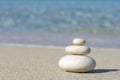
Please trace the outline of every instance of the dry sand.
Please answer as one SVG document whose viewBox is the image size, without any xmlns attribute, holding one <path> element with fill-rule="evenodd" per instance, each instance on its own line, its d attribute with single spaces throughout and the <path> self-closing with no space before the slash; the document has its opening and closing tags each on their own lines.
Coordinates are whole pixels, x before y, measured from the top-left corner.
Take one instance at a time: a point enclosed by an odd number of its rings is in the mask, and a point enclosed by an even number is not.
<svg viewBox="0 0 120 80">
<path fill-rule="evenodd" d="M 104 49 L 92 49 L 92 51 L 90 55 L 88 55 L 92 57 L 96 60 L 97 64 L 96 68 L 92 72 L 86 73 L 72 73 L 66 72 L 62 70 L 58 67 L 58 61 L 62 56 L 67 55 L 62 48 L 45 48 L 29 47 L 25 47 L 7 46 L 0 46 L 0 80 L 120 80 L 120 50 Z"/>
</svg>

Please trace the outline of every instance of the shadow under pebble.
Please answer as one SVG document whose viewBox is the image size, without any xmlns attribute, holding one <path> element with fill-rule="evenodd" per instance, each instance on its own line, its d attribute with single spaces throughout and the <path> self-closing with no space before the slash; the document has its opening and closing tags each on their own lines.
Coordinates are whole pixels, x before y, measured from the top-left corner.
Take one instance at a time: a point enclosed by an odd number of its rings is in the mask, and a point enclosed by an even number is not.
<svg viewBox="0 0 120 80">
<path fill-rule="evenodd" d="M 103 73 L 112 72 L 119 71 L 120 69 L 93 69 L 95 70 L 88 72 L 91 73 Z"/>
</svg>

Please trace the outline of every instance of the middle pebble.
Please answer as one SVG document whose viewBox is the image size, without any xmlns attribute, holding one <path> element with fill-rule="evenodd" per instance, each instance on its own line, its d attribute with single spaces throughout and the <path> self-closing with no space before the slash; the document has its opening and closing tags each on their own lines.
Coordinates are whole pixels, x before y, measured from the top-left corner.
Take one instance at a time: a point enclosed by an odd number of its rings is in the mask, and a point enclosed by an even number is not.
<svg viewBox="0 0 120 80">
<path fill-rule="evenodd" d="M 66 52 L 72 54 L 80 55 L 84 55 L 89 54 L 91 50 L 90 49 L 90 48 L 86 46 L 82 46 L 70 45 L 72 46 L 67 46 L 65 49 Z"/>
</svg>

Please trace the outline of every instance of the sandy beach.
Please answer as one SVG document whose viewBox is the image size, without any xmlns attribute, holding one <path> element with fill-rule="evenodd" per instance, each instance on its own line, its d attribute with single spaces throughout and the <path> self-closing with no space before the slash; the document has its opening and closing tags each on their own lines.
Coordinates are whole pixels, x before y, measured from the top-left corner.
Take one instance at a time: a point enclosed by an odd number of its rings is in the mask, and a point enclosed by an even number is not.
<svg viewBox="0 0 120 80">
<path fill-rule="evenodd" d="M 92 71 L 88 73 L 72 73 L 66 72 L 60 69 L 58 65 L 58 60 L 63 56 L 67 55 L 64 50 L 64 48 L 51 48 L 29 47 L 11 46 L 0 46 L 0 80 L 119 80 L 120 78 L 120 50 L 110 49 L 92 49 L 92 51 L 90 55 L 89 56 L 93 57 L 96 61 L 97 64 L 95 70 Z"/>
</svg>

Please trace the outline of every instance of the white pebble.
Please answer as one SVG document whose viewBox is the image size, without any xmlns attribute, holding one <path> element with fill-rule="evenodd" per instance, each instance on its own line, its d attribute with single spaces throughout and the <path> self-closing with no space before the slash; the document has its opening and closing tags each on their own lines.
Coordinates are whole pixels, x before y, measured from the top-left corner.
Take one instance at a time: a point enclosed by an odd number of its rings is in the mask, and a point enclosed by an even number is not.
<svg viewBox="0 0 120 80">
<path fill-rule="evenodd" d="M 76 45 L 84 45 L 86 41 L 83 39 L 77 38 L 73 40 L 73 44 Z"/>
<path fill-rule="evenodd" d="M 71 46 L 67 46 L 65 49 L 66 52 L 71 54 L 84 55 L 91 53 L 90 52 L 90 48 L 86 46 L 77 46 L 73 45 Z"/>
<path fill-rule="evenodd" d="M 95 68 L 96 64 L 95 60 L 90 57 L 84 56 L 72 55 L 69 55 L 65 56 L 60 59 L 58 65 L 59 63 L 60 68 L 66 71 L 71 72 L 87 72 L 93 70 Z"/>
</svg>

